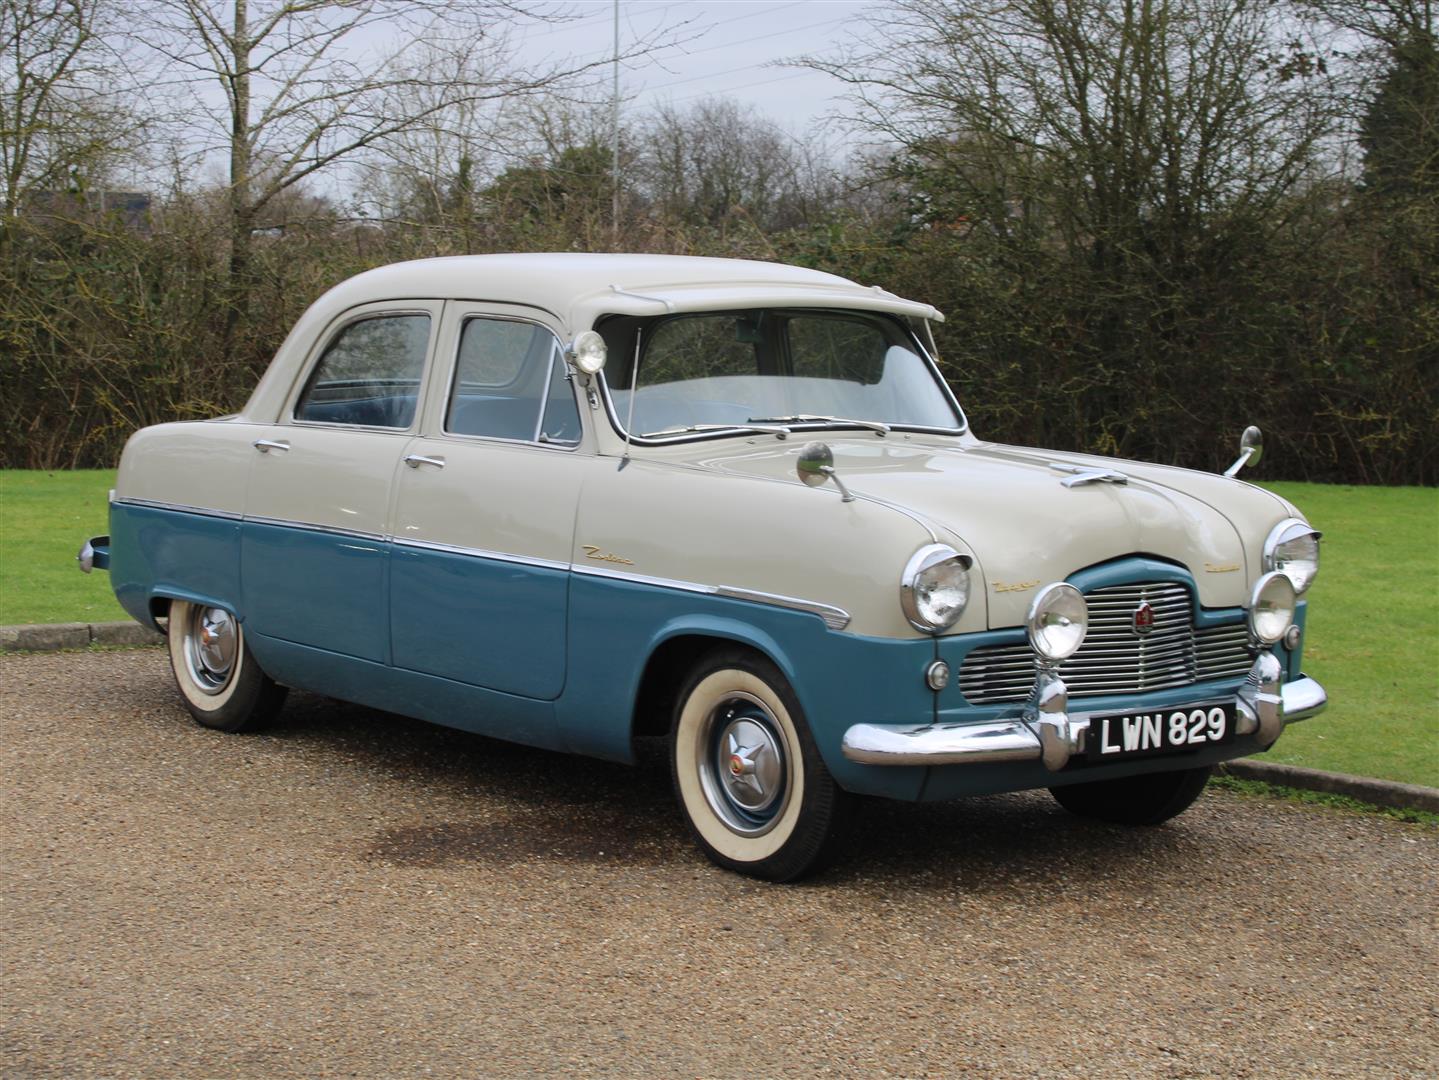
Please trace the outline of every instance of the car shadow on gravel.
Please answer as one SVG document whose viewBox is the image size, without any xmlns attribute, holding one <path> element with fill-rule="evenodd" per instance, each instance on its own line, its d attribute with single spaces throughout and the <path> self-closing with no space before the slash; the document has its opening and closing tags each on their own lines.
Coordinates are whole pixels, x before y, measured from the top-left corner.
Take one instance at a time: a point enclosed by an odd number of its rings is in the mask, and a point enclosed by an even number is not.
<svg viewBox="0 0 1439 1080">
<path fill-rule="evenodd" d="M 474 808 L 449 820 L 383 824 L 360 853 L 363 860 L 399 866 L 432 867 L 461 863 L 510 865 L 539 859 L 586 865 L 692 866 L 702 860 L 681 820 L 660 746 L 645 746 L 641 766 L 631 767 L 527 747 L 297 692 L 265 739 L 342 758 L 366 774 L 436 795 L 435 806 L 460 802 Z M 1163 863 L 1203 844 L 1184 820 L 1155 829 L 1136 830 L 1082 821 L 1061 810 L 1043 791 L 930 804 L 910 804 L 878 799 L 858 799 L 850 841 L 836 865 L 814 880 L 839 885 L 879 879 L 912 887 L 949 886 L 962 875 L 968 887 L 981 889 L 1054 884 L 1058 877 L 1073 885 L 1122 873 L 1124 864 Z"/>
</svg>

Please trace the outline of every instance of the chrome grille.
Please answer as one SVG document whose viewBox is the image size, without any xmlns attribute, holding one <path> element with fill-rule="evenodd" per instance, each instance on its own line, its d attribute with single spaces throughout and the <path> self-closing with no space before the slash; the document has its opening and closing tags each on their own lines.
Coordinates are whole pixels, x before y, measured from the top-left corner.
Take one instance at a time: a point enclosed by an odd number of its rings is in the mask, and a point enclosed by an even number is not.
<svg viewBox="0 0 1439 1080">
<path fill-rule="evenodd" d="M 1073 698 L 1139 693 L 1185 686 L 1199 681 L 1244 676 L 1251 664 L 1246 626 L 1239 623 L 1195 630 L 1190 590 L 1179 583 L 1143 583 L 1096 590 L 1086 595 L 1091 621 L 1083 646 L 1058 669 Z M 1034 683 L 1034 658 L 1028 643 L 978 648 L 965 658 L 958 678 L 961 691 L 972 704 L 993 704 L 1024 701 Z M 1143 637 L 1134 632 L 1134 612 L 1145 601 L 1154 609 L 1154 628 Z"/>
</svg>

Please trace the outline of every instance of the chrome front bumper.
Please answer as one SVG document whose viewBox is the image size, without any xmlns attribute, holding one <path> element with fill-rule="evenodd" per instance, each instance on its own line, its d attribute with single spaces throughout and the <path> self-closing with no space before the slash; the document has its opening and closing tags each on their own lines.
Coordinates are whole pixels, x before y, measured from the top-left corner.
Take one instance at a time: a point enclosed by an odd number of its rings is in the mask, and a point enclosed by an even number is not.
<svg viewBox="0 0 1439 1080">
<path fill-rule="evenodd" d="M 1040 760 L 1053 772 L 1063 768 L 1073 755 L 1084 753 L 1092 713 L 1068 713 L 1066 690 L 1054 675 L 1041 672 L 1033 696 L 1020 717 L 972 724 L 890 725 L 862 723 L 851 726 L 844 735 L 841 749 L 846 759 L 859 763 L 882 765 L 937 765 Z M 1282 670 L 1272 653 L 1264 652 L 1257 658 L 1245 685 L 1236 696 L 1238 735 L 1255 735 L 1265 748 L 1276 740 L 1284 725 L 1311 717 L 1326 708 L 1327 694 L 1320 683 L 1304 675 L 1292 682 L 1281 684 Z"/>
</svg>

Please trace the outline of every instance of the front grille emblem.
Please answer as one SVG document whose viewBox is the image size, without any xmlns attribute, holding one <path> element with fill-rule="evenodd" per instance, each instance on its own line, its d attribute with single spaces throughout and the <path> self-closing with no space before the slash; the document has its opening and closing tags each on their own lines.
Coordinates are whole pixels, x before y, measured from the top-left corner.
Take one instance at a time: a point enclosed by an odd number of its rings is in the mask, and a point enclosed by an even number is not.
<svg viewBox="0 0 1439 1080">
<path fill-rule="evenodd" d="M 1148 602 L 1144 601 L 1140 603 L 1133 613 L 1132 622 L 1133 631 L 1138 636 L 1147 636 L 1155 627 L 1155 615 L 1154 610 Z"/>
</svg>

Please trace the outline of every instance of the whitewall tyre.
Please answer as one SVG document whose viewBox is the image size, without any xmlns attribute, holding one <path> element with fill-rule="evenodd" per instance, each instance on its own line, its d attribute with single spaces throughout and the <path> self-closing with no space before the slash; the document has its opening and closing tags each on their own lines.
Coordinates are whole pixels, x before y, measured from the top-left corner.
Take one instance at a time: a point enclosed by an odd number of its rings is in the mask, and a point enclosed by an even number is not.
<svg viewBox="0 0 1439 1080">
<path fill-rule="evenodd" d="M 171 602 L 167 631 L 167 644 L 172 671 L 186 706 L 197 722 L 212 729 L 235 733 L 253 731 L 267 724 L 281 708 L 287 689 L 270 680 L 247 653 L 241 622 L 225 608 L 176 600 Z"/>
<path fill-rule="evenodd" d="M 766 659 L 745 649 L 726 649 L 713 653 L 698 665 L 679 694 L 671 737 L 671 767 L 677 798 L 692 832 L 707 856 L 719 865 L 760 879 L 790 881 L 824 866 L 842 843 L 849 817 L 850 797 L 836 785 L 822 761 L 795 695 L 777 668 Z"/>
</svg>

